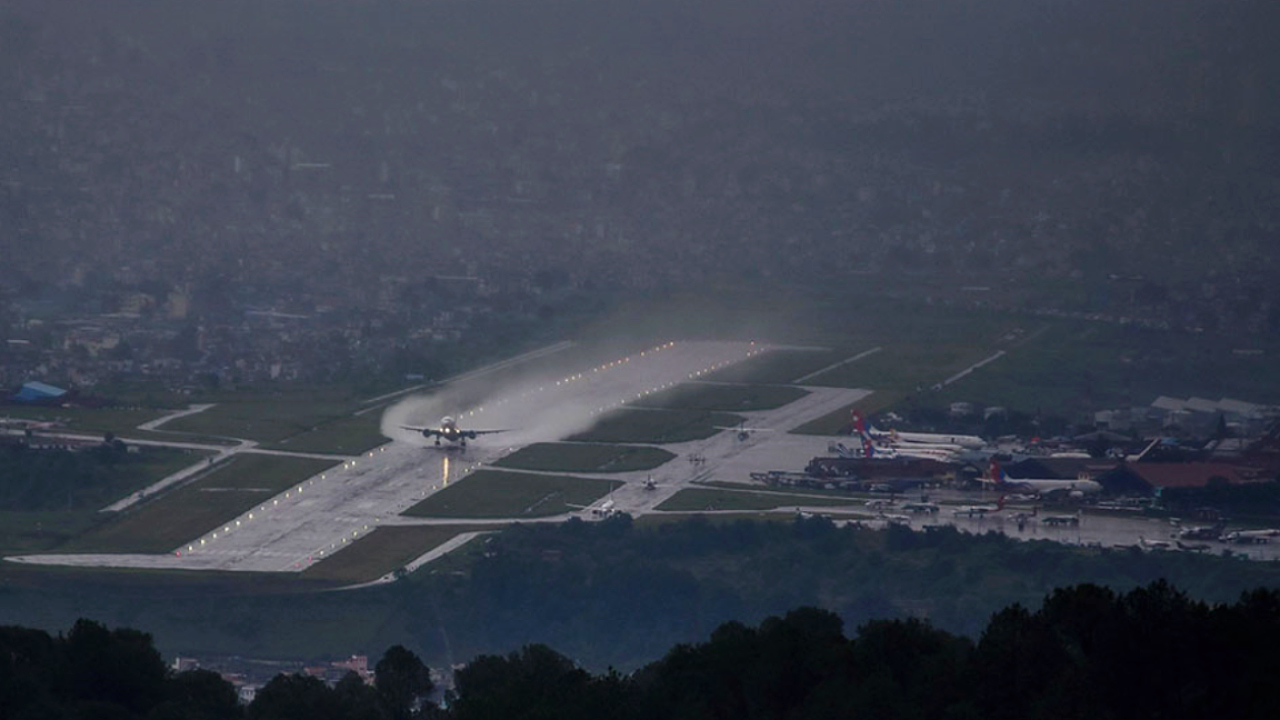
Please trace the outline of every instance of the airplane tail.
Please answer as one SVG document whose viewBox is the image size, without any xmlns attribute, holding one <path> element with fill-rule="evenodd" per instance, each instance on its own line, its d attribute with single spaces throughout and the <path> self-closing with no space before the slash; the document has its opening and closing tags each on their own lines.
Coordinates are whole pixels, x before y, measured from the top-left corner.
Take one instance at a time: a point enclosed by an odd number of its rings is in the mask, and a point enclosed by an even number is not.
<svg viewBox="0 0 1280 720">
<path fill-rule="evenodd" d="M 866 435 L 866 425 L 864 417 L 859 410 L 855 409 L 852 412 L 852 426 L 853 434 L 859 435 L 865 439 Z"/>
<path fill-rule="evenodd" d="M 996 487 L 1006 485 L 1006 478 L 998 460 L 993 456 L 990 460 L 988 474 L 990 480 Z"/>
</svg>

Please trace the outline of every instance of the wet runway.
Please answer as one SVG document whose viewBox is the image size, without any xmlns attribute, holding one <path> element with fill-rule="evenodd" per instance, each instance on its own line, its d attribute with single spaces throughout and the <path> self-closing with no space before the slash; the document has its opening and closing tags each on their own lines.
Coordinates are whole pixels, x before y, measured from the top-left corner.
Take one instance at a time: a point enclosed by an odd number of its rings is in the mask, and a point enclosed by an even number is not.
<svg viewBox="0 0 1280 720">
<path fill-rule="evenodd" d="M 472 441 L 465 453 L 436 450 L 416 435 L 411 442 L 393 442 L 353 460 L 334 459 L 342 464 L 309 479 L 250 510 L 162 555 L 55 554 L 23 556 L 10 559 L 27 563 L 206 570 L 299 571 L 352 543 L 381 524 L 423 522 L 398 517 L 399 513 L 472 470 L 528 442 L 558 440 L 570 423 L 540 424 L 544 411 L 551 410 L 559 420 L 569 409 L 584 416 L 579 426 L 589 425 L 592 415 L 605 412 L 634 399 L 750 357 L 764 350 L 752 343 L 694 342 L 663 345 L 508 395 L 497 393 L 492 401 L 458 414 L 462 427 L 515 427 L 514 431 Z"/>
</svg>

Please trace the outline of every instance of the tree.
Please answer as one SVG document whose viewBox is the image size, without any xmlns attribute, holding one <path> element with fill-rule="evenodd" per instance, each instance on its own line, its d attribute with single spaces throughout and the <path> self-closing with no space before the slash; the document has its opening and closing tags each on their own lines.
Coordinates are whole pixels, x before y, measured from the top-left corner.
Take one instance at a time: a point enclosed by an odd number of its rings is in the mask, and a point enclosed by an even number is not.
<svg viewBox="0 0 1280 720">
<path fill-rule="evenodd" d="M 334 692 L 344 720 L 381 720 L 382 716 L 378 692 L 353 671 L 349 671 L 334 687 Z"/>
<path fill-rule="evenodd" d="M 235 688 L 217 673 L 207 670 L 197 669 L 176 674 L 165 684 L 165 700 L 149 714 L 149 720 L 159 720 L 171 718 L 175 720 L 233 720 L 243 717 L 243 710 L 239 703 Z"/>
<path fill-rule="evenodd" d="M 286 675 L 282 674 L 276 676 L 257 692 L 253 701 L 248 707 L 247 716 L 251 720 L 343 720 L 342 709 L 338 701 L 335 691 L 318 678 L 299 674 Z"/>
<path fill-rule="evenodd" d="M 427 666 L 412 652 L 400 645 L 395 645 L 388 649 L 375 666 L 375 687 L 386 716 L 395 720 L 401 720 L 412 717 L 421 699 L 428 695 L 434 687 Z"/>
<path fill-rule="evenodd" d="M 161 656 L 153 647 L 150 635 L 132 629 L 122 628 L 111 631 L 99 623 L 80 618 L 63 641 L 67 658 L 62 687 L 64 696 L 76 698 L 82 702 L 119 706 L 135 713 L 145 712 L 161 699 L 167 671 Z"/>
<path fill-rule="evenodd" d="M 480 720 L 486 718 L 571 718 L 580 714 L 575 712 L 586 699 L 585 693 L 591 681 L 590 675 L 575 666 L 571 660 L 544 645 L 534 644 L 506 656 L 479 656 L 456 674 L 457 700 L 453 706 L 454 717 L 460 720 Z"/>
</svg>

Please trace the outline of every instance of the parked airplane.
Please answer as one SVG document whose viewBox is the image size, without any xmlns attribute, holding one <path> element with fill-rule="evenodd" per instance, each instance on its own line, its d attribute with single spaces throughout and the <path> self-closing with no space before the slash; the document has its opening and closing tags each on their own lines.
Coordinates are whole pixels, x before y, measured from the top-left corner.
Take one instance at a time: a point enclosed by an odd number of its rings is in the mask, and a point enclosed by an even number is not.
<svg viewBox="0 0 1280 720">
<path fill-rule="evenodd" d="M 1004 497 L 1000 496 L 996 505 L 973 505 L 959 506 L 953 510 L 953 516 L 958 517 L 983 517 L 988 514 L 998 512 L 1004 509 Z"/>
<path fill-rule="evenodd" d="M 581 510 L 588 510 L 593 515 L 599 517 L 610 517 L 620 512 L 616 507 L 614 500 L 610 498 L 606 500 L 597 506 L 587 506 L 564 503 L 569 507 Z"/>
<path fill-rule="evenodd" d="M 1044 524 L 1052 527 L 1069 526 L 1078 526 L 1080 523 L 1080 517 L 1077 515 L 1056 515 L 1052 516 L 1044 516 L 1041 520 Z"/>
<path fill-rule="evenodd" d="M 418 432 L 424 437 L 434 437 L 436 446 L 440 445 L 442 439 L 452 443 L 458 443 L 460 447 L 465 448 L 467 439 L 474 439 L 480 435 L 504 432 L 506 430 L 472 430 L 459 428 L 456 421 L 453 417 L 447 416 L 441 419 L 440 427 L 428 427 L 400 426 L 404 429 Z"/>
<path fill-rule="evenodd" d="M 1020 488 L 1044 494 L 1059 490 L 1089 494 L 1100 492 L 1103 488 L 1097 482 L 1085 479 L 1019 479 L 1009 477 L 1001 468 L 998 460 L 993 457 L 990 462 L 987 478 L 980 478 L 980 482 L 988 483 L 998 488 Z"/>
<path fill-rule="evenodd" d="M 879 458 L 883 459 L 906 458 L 914 458 L 934 460 L 945 462 L 953 460 L 954 456 L 953 452 L 928 448 L 918 448 L 909 445 L 903 446 L 887 446 L 879 445 L 870 437 L 864 433 L 861 437 L 861 448 L 850 448 L 839 442 L 829 444 L 828 451 L 847 458 Z"/>
<path fill-rule="evenodd" d="M 1271 538 L 1280 536 L 1280 530 L 1274 529 L 1265 529 L 1263 530 L 1240 530 L 1231 532 L 1222 536 L 1222 540 L 1238 544 L 1267 544 Z"/>
<path fill-rule="evenodd" d="M 1184 528 L 1178 532 L 1178 538 L 1186 540 L 1216 540 L 1220 538 L 1225 526 L 1225 522 L 1220 522 L 1211 526 L 1197 526 Z"/>
<path fill-rule="evenodd" d="M 1166 541 L 1160 540 L 1148 540 L 1141 536 L 1139 536 L 1139 544 L 1141 548 L 1149 550 L 1168 550 L 1173 548 L 1172 544 Z"/>
<path fill-rule="evenodd" d="M 734 427 L 722 426 L 713 426 L 718 430 L 727 430 L 736 432 L 738 441 L 744 441 L 748 440 L 753 432 L 769 432 L 773 430 L 772 428 L 765 428 L 747 427 L 744 423 Z"/>
<path fill-rule="evenodd" d="M 910 516 L 894 513 L 886 513 L 880 512 L 877 517 L 889 524 L 896 525 L 909 526 L 911 520 Z"/>
<path fill-rule="evenodd" d="M 963 448 L 975 449 L 985 447 L 987 443 L 980 437 L 968 435 L 957 435 L 930 433 L 904 432 L 895 430 L 883 431 L 867 424 L 860 411 L 854 410 L 852 414 L 855 431 L 861 433 L 865 433 L 876 439 L 883 438 L 902 443 L 927 444 L 932 443 L 959 446 Z"/>
<path fill-rule="evenodd" d="M 1211 549 L 1210 545 L 1206 543 L 1194 543 L 1190 544 L 1180 541 L 1176 541 L 1176 545 L 1178 549 L 1186 551 L 1199 552 L 1205 552 Z"/>
</svg>

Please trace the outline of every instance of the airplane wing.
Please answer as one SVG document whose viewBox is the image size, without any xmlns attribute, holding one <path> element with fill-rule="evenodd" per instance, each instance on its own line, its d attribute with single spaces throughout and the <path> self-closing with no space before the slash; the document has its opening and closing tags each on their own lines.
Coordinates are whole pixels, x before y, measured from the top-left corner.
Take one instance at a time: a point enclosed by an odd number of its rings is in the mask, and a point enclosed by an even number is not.
<svg viewBox="0 0 1280 720">
<path fill-rule="evenodd" d="M 441 435 L 441 432 L 437 429 L 429 427 L 399 426 L 403 429 L 409 430 L 421 433 L 427 437 Z"/>
</svg>

